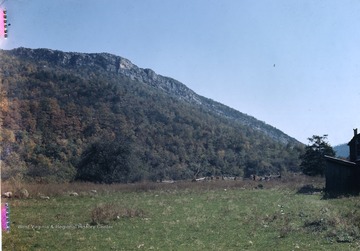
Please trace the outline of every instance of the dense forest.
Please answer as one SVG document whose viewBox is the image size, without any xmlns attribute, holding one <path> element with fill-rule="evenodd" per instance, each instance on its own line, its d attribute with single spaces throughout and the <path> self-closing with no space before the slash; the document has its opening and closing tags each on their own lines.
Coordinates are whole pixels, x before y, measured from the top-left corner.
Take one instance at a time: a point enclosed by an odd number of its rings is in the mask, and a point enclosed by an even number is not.
<svg viewBox="0 0 360 251">
<path fill-rule="evenodd" d="M 70 69 L 42 61 L 17 57 L 6 51 L 0 51 L 0 94 L 1 152 L 2 180 L 19 174 L 26 179 L 44 182 L 60 182 L 78 180 L 106 183 L 119 182 L 134 182 L 142 180 L 178 179 L 189 179 L 195 176 L 214 176 L 218 175 L 248 177 L 252 174 L 259 175 L 299 171 L 299 156 L 303 151 L 303 146 L 295 141 L 290 143 L 279 142 L 251 125 L 245 125 L 210 111 L 204 107 L 192 105 L 160 89 L 123 75 L 90 68 Z"/>
</svg>

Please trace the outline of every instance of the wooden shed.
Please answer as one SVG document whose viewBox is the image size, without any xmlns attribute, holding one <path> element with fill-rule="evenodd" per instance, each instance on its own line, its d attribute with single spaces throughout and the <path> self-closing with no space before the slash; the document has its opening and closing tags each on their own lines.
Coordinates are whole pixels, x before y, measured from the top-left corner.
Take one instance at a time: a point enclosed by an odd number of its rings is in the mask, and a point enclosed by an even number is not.
<svg viewBox="0 0 360 251">
<path fill-rule="evenodd" d="M 360 192 L 360 134 L 357 133 L 357 129 L 354 129 L 354 136 L 348 144 L 350 149 L 350 153 L 349 160 L 340 159 L 328 156 L 325 156 L 327 164 L 325 172 L 326 182 L 326 191 L 332 193 L 356 193 Z"/>
<path fill-rule="evenodd" d="M 360 164 L 360 134 L 357 133 L 357 129 L 354 129 L 354 136 L 348 144 L 348 145 L 350 149 L 350 157 L 349 155 L 350 161 L 351 161 L 355 162 L 359 164 Z"/>
</svg>

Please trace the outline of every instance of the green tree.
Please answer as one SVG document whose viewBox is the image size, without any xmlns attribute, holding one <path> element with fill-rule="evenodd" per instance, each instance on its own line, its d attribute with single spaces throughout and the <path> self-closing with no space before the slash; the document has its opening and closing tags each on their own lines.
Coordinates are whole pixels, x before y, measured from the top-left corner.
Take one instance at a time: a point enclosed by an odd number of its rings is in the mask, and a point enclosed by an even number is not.
<svg viewBox="0 0 360 251">
<path fill-rule="evenodd" d="M 324 157 L 325 155 L 335 157 L 335 152 L 326 140 L 328 135 L 318 136 L 314 135 L 310 138 L 308 138 L 310 144 L 305 147 L 305 153 L 300 156 L 301 163 L 300 167 L 303 173 L 310 176 L 314 176 L 319 175 L 323 176 L 325 172 L 326 163 Z"/>
<path fill-rule="evenodd" d="M 135 174 L 136 168 L 132 156 L 131 144 L 126 140 L 122 139 L 118 139 L 110 142 L 104 141 L 94 143 L 83 152 L 81 159 L 77 167 L 77 172 L 76 179 L 79 180 L 101 183 L 122 183 L 130 181 L 135 181 L 131 179 L 138 179 L 138 175 Z"/>
</svg>

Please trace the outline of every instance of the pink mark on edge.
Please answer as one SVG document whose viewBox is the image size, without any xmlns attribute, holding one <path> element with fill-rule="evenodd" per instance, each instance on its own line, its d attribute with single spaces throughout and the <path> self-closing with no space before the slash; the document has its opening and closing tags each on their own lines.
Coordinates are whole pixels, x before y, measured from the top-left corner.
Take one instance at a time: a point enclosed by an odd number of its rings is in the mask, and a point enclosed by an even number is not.
<svg viewBox="0 0 360 251">
<path fill-rule="evenodd" d="M 5 31 L 4 27 L 5 23 L 3 12 L 3 9 L 0 9 L 0 37 L 4 37 L 5 35 Z"/>
<path fill-rule="evenodd" d="M 2 231 L 7 231 L 9 230 L 8 227 L 7 209 L 7 206 L 6 205 L 2 205 L 1 208 L 1 223 Z"/>
</svg>

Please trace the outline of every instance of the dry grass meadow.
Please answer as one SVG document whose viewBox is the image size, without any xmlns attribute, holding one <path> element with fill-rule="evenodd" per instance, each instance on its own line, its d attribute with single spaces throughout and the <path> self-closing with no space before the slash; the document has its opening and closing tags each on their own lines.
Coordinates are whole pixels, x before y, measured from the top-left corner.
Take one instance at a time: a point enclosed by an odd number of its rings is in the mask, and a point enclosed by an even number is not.
<svg viewBox="0 0 360 251">
<path fill-rule="evenodd" d="M 301 175 L 282 178 L 276 181 L 262 182 L 248 180 L 192 182 L 183 181 L 170 184 L 156 183 L 116 184 L 110 185 L 86 183 L 51 184 L 27 184 L 16 178 L 2 184 L 2 192 L 13 191 L 17 198 L 2 199 L 2 203 L 8 202 L 10 206 L 10 214 L 11 228 L 9 233 L 3 233 L 3 250 L 360 250 L 360 202 L 357 196 L 326 199 L 322 191 L 324 180 L 320 178 L 309 178 Z M 30 196 L 23 197 L 19 191 L 26 189 Z"/>
</svg>

